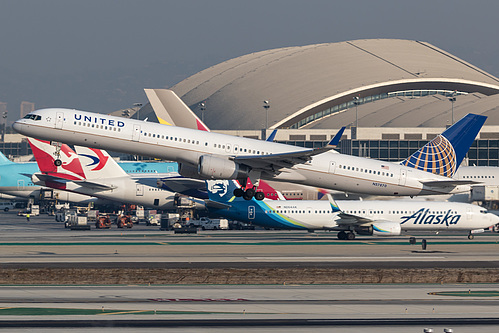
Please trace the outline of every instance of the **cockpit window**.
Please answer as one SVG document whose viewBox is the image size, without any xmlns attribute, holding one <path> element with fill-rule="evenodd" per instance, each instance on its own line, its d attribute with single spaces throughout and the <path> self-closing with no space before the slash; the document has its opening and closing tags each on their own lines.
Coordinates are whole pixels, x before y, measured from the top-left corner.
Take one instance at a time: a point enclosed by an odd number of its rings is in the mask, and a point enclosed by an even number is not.
<svg viewBox="0 0 499 333">
<path fill-rule="evenodd" d="M 29 119 L 37 121 L 41 120 L 41 116 L 40 115 L 28 114 L 23 118 L 25 119 Z"/>
</svg>

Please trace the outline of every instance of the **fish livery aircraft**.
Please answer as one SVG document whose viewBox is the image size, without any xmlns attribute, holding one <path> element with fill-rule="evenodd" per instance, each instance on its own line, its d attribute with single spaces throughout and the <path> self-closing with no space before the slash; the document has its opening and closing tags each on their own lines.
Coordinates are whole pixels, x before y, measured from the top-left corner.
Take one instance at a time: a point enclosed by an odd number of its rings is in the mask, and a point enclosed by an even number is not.
<svg viewBox="0 0 499 333">
<path fill-rule="evenodd" d="M 469 114 L 456 123 L 400 164 L 340 154 L 332 150 L 333 144 L 315 149 L 307 149 L 278 143 L 172 126 L 75 110 L 61 109 L 45 109 L 35 111 L 14 123 L 13 128 L 20 133 L 41 139 L 110 150 L 156 157 L 180 162 L 179 172 L 183 177 L 210 179 L 238 179 L 244 181 L 249 176 L 253 183 L 258 179 L 289 181 L 301 184 L 362 194 L 408 196 L 466 192 L 475 181 L 451 179 L 486 119 L 485 116 Z M 247 200 L 252 198 L 256 189 L 250 188 L 241 193 Z"/>
</svg>

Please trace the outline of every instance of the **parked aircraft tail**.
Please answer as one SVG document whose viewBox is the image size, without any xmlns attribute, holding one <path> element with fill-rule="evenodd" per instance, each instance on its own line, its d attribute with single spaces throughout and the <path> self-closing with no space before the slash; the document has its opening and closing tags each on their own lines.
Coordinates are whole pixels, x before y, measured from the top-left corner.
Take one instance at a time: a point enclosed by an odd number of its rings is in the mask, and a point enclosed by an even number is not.
<svg viewBox="0 0 499 333">
<path fill-rule="evenodd" d="M 403 165 L 440 175 L 450 177 L 454 175 L 484 123 L 487 117 L 481 115 L 469 114 L 447 129 L 401 163 Z"/>
<path fill-rule="evenodd" d="M 209 200 L 222 203 L 228 203 L 232 202 L 236 198 L 233 193 L 235 189 L 241 187 L 236 180 L 207 180 L 206 183 L 208 194 Z"/>
<path fill-rule="evenodd" d="M 126 172 L 121 168 L 118 164 L 106 151 L 98 149 L 84 147 L 78 146 L 74 146 L 79 157 L 87 180 L 98 179 L 105 179 L 123 176 L 127 176 Z"/>
<path fill-rule="evenodd" d="M 85 179 L 85 175 L 79 159 L 76 153 L 66 144 L 62 144 L 60 148 L 50 143 L 50 141 L 39 140 L 31 138 L 28 138 L 32 150 L 40 170 L 44 174 L 70 180 L 80 180 Z M 56 158 L 62 162 L 58 167 L 55 163 Z"/>
<path fill-rule="evenodd" d="M 15 162 L 10 161 L 1 151 L 0 154 L 0 165 L 14 164 L 13 163 Z"/>
<path fill-rule="evenodd" d="M 209 129 L 179 97 L 172 90 L 164 89 L 144 89 L 144 90 L 155 113 L 160 123 L 170 125 L 187 128 L 209 131 Z"/>
</svg>

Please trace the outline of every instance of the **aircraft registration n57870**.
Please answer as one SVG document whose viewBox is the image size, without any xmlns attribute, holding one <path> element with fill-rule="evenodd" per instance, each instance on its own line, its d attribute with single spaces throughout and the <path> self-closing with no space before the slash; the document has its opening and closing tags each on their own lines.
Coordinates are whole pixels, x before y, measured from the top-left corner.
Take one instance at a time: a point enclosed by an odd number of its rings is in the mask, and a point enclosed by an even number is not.
<svg viewBox="0 0 499 333">
<path fill-rule="evenodd" d="M 53 108 L 34 111 L 13 124 L 13 128 L 21 134 L 40 139 L 166 159 L 180 162 L 179 173 L 186 177 L 210 179 L 262 179 L 293 182 L 313 186 L 350 192 L 376 195 L 407 196 L 469 192 L 469 185 L 477 182 L 470 180 L 457 180 L 452 178 L 487 117 L 470 113 L 427 144 L 400 164 L 340 154 L 332 150 L 341 138 L 341 130 L 326 147 L 314 149 L 307 149 L 278 143 L 141 121 L 70 109 Z M 256 192 L 251 188 L 239 194 L 250 200 Z"/>
</svg>

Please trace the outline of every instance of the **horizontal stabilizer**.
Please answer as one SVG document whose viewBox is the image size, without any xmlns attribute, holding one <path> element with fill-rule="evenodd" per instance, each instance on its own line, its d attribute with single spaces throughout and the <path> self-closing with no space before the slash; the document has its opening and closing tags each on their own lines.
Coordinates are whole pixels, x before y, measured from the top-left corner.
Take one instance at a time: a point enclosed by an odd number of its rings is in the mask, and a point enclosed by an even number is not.
<svg viewBox="0 0 499 333">
<path fill-rule="evenodd" d="M 209 208 L 223 209 L 227 209 L 232 207 L 231 205 L 216 201 L 210 200 L 205 200 L 206 206 Z"/>
<path fill-rule="evenodd" d="M 74 183 L 80 186 L 94 189 L 105 190 L 111 190 L 116 188 L 116 186 L 109 185 L 97 182 L 85 180 L 80 180 L 82 181 L 75 180 Z"/>
<path fill-rule="evenodd" d="M 447 180 L 430 180 L 426 181 L 424 180 L 420 180 L 421 183 L 427 186 L 436 187 L 453 187 L 461 185 L 468 185 L 481 184 L 482 182 L 473 181 L 471 180 L 466 180 L 451 179 Z"/>
</svg>

